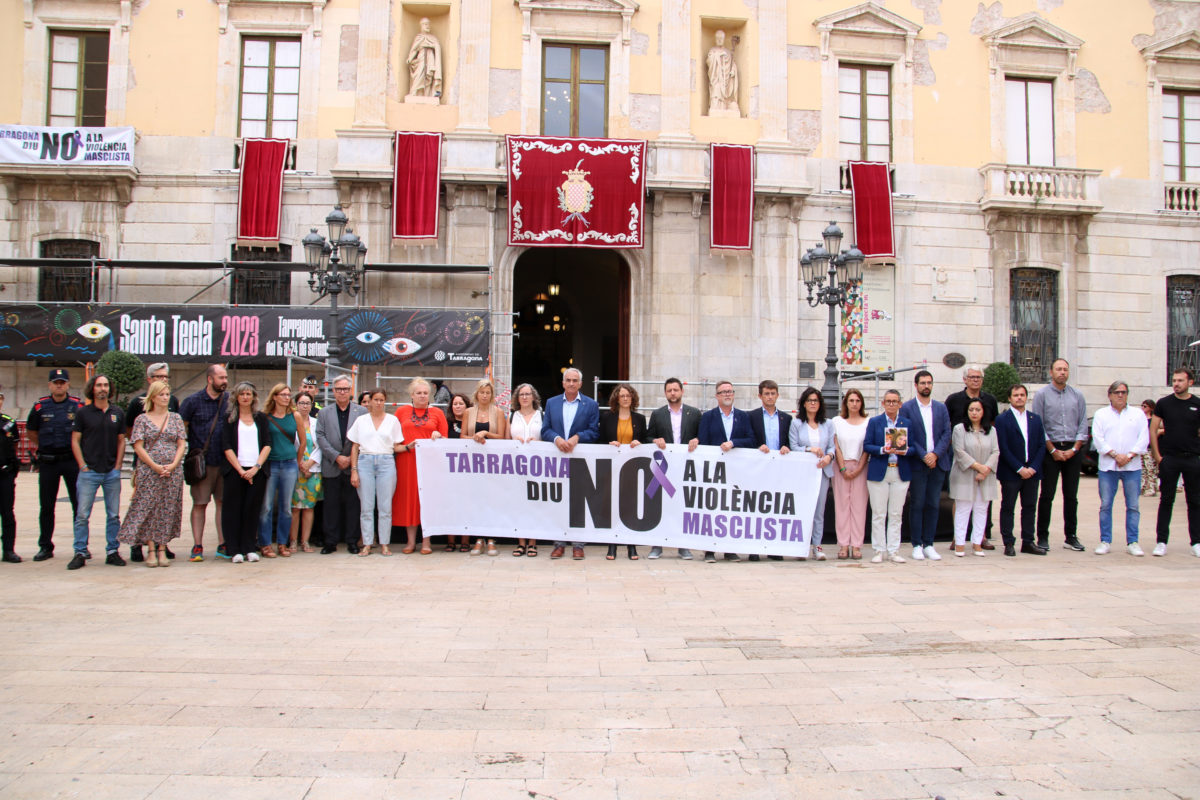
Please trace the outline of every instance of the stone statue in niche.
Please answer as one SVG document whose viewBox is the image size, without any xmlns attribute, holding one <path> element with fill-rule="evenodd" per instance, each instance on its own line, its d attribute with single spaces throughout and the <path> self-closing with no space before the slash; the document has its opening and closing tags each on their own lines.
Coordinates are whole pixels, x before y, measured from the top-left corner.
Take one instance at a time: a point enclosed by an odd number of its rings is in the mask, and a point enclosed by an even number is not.
<svg viewBox="0 0 1200 800">
<path fill-rule="evenodd" d="M 733 51 L 724 46 L 726 35 L 723 30 L 717 30 L 714 37 L 715 43 L 708 53 L 706 60 L 709 85 L 709 104 L 708 115 L 715 117 L 741 117 L 737 99 L 738 89 L 738 76 Z"/>
<path fill-rule="evenodd" d="M 442 70 L 440 42 L 432 32 L 429 18 L 421 18 L 420 23 L 420 32 L 415 36 L 406 61 L 411 79 L 409 92 L 404 101 L 436 105 L 440 103 L 442 91 Z"/>
</svg>

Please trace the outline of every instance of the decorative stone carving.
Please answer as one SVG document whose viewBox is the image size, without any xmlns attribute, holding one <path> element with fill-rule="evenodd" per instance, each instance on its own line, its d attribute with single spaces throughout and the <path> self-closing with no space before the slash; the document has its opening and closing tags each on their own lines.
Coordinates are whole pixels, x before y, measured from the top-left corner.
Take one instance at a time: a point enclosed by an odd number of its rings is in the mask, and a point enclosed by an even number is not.
<svg viewBox="0 0 1200 800">
<path fill-rule="evenodd" d="M 724 30 L 717 30 L 715 34 L 715 44 L 709 51 L 706 58 L 707 72 L 709 84 L 709 102 L 708 117 L 732 117 L 737 118 L 741 116 L 737 98 L 738 90 L 738 74 L 733 51 L 724 46 L 726 36 Z"/>
<path fill-rule="evenodd" d="M 415 103 L 435 105 L 439 104 L 442 93 L 442 80 L 443 76 L 440 44 L 436 36 L 431 33 L 431 27 L 429 18 L 421 18 L 420 23 L 420 32 L 415 36 L 406 61 L 411 77 L 409 93 L 404 98 L 405 103 Z"/>
</svg>

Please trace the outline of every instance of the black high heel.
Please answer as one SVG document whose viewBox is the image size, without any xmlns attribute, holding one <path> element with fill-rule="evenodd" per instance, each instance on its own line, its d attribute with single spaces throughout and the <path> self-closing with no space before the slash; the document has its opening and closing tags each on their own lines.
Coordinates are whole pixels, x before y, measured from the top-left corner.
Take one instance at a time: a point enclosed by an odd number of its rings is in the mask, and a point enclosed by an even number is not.
<svg viewBox="0 0 1200 800">
<path fill-rule="evenodd" d="M 617 545 L 613 544 L 609 544 L 606 559 L 607 560 L 614 560 L 616 556 L 617 549 Z"/>
<path fill-rule="evenodd" d="M 627 545 L 627 551 L 628 559 L 632 561 L 640 560 L 636 546 L 632 545 Z"/>
</svg>

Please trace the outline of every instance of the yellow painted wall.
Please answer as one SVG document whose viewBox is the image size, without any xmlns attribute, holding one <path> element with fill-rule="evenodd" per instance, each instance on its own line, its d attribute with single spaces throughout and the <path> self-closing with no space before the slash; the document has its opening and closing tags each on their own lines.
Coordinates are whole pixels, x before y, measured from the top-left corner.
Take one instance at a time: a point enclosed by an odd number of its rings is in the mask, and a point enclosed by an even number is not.
<svg viewBox="0 0 1200 800">
<path fill-rule="evenodd" d="M 131 28 L 130 45 L 130 80 L 126 103 L 126 124 L 134 125 L 141 135 L 182 136 L 207 136 L 213 134 L 214 115 L 218 94 L 216 77 L 218 63 L 217 36 L 218 15 L 215 5 L 147 3 L 141 6 Z M 233 94 L 235 104 L 237 96 L 235 86 Z"/>
<path fill-rule="evenodd" d="M 0 74 L 7 76 L 5 89 L 0 94 L 0 120 L 10 124 L 21 123 L 22 93 L 19 88 L 24 70 L 24 39 L 25 29 L 22 25 L 20 3 L 16 0 L 4 0 L 0 6 Z"/>
</svg>

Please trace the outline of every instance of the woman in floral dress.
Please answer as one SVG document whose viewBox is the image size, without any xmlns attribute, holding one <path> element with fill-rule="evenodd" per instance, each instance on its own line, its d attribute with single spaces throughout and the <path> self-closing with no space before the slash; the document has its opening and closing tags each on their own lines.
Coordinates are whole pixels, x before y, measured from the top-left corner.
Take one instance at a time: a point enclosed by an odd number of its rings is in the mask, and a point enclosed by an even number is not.
<svg viewBox="0 0 1200 800">
<path fill-rule="evenodd" d="M 306 394 L 301 394 L 295 401 L 297 411 L 305 421 L 307 434 L 299 470 L 299 475 L 291 502 L 293 512 L 290 533 L 289 547 L 294 553 L 298 548 L 307 553 L 314 552 L 309 542 L 314 520 L 314 509 L 316 504 L 323 499 L 321 468 L 321 453 L 316 441 L 315 424 L 311 417 L 313 406 L 313 399 Z"/>
<path fill-rule="evenodd" d="M 136 457 L 136 487 L 118 536 L 119 541 L 134 546 L 147 545 L 144 562 L 147 567 L 170 567 L 165 548 L 171 540 L 179 537 L 181 533 L 183 476 L 181 466 L 186 445 L 186 429 L 178 413 L 169 412 L 170 388 L 166 381 L 156 381 L 150 386 L 145 399 L 145 411 L 134 423 L 131 439 Z"/>
</svg>

